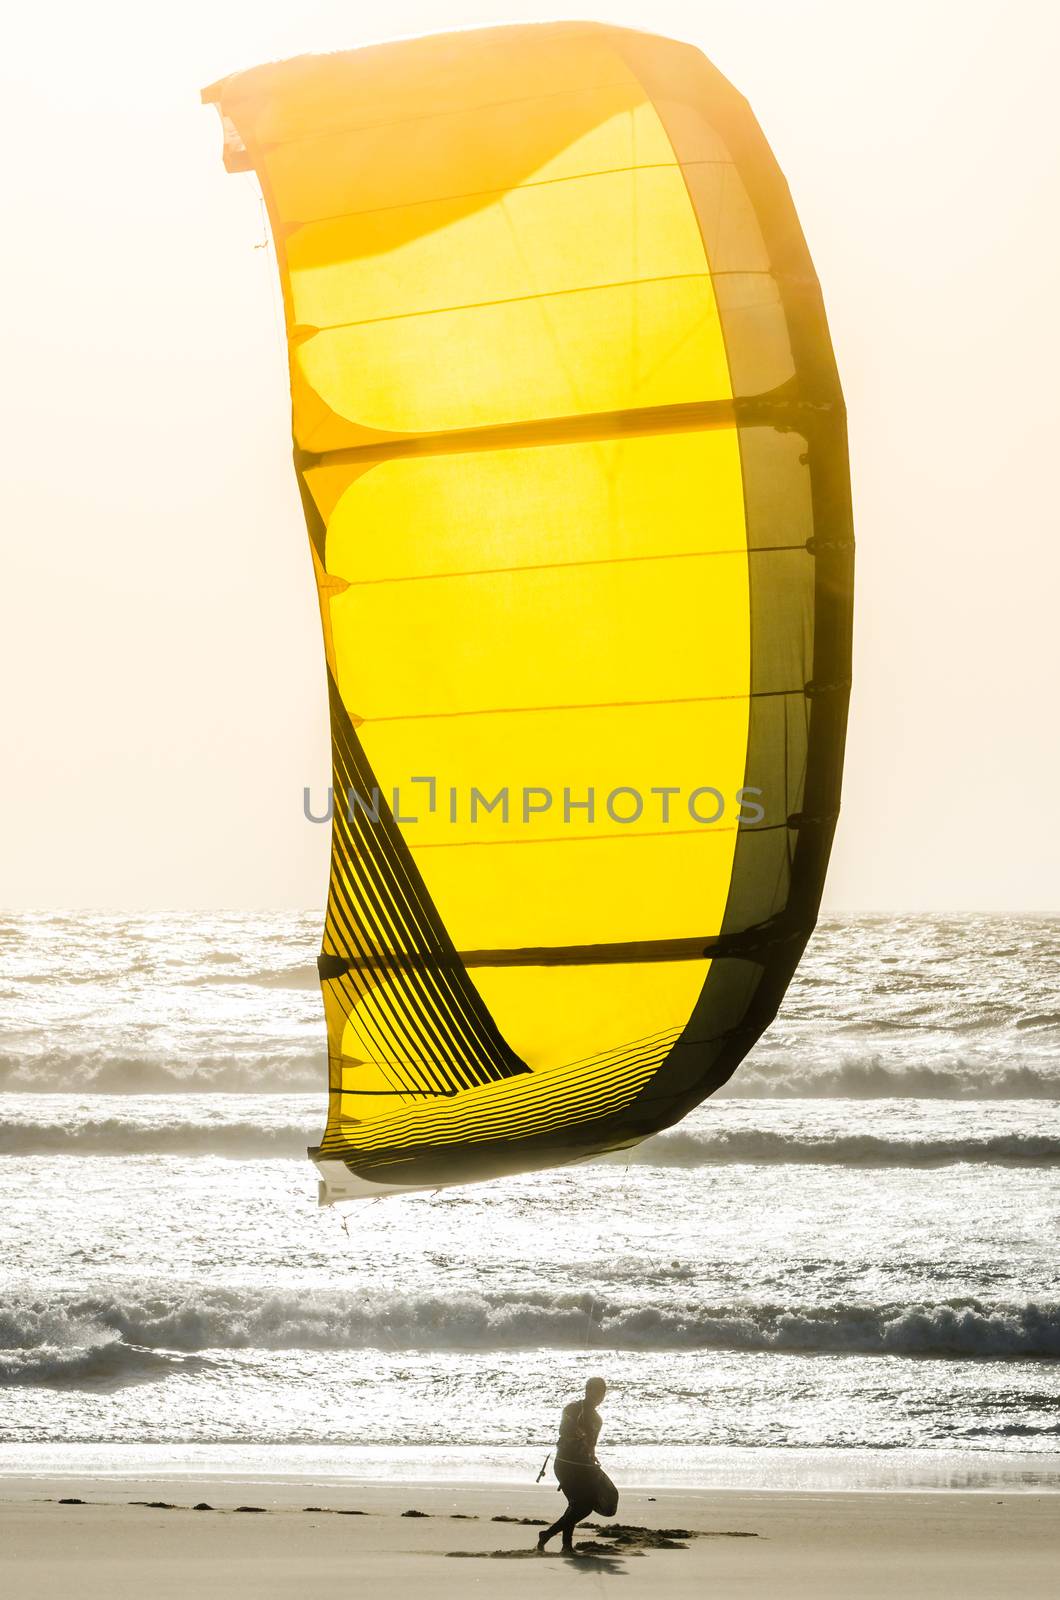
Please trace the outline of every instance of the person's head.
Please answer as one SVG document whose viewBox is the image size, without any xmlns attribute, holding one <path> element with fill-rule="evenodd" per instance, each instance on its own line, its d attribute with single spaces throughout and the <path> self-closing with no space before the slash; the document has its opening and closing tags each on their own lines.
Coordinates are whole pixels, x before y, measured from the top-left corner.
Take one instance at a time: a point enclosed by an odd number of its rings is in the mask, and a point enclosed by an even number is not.
<svg viewBox="0 0 1060 1600">
<path fill-rule="evenodd" d="M 605 1380 L 601 1377 L 593 1377 L 588 1380 L 585 1387 L 585 1396 L 587 1403 L 594 1407 L 598 1406 L 604 1398 L 607 1388 Z"/>
</svg>

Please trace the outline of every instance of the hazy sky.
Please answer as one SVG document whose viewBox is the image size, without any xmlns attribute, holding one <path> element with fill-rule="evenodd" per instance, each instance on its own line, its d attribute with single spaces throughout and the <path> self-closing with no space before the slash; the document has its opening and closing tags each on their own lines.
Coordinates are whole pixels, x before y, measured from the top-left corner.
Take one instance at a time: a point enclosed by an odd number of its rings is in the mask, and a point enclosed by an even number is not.
<svg viewBox="0 0 1060 1600">
<path fill-rule="evenodd" d="M 327 785 L 328 749 L 320 625 L 292 468 L 279 302 L 252 177 L 224 174 L 216 113 L 199 105 L 198 89 L 227 72 L 271 58 L 463 25 L 581 15 L 650 29 L 696 42 L 749 99 L 789 180 L 823 286 L 850 416 L 858 559 L 855 676 L 844 805 L 826 900 L 829 908 L 1060 909 L 1056 840 L 1058 574 L 1056 387 L 1059 372 L 1056 81 L 1060 10 L 1046 3 L 881 5 L 771 0 L 568 0 L 568 4 L 394 0 L 384 6 L 263 0 L 187 0 L 178 8 L 102 1 L 35 7 L 5 24 L 0 100 L 5 168 L 3 456 L 0 471 L 5 563 L 0 634 L 6 708 L 2 899 L 11 906 L 323 906 L 328 835 L 301 818 L 302 785 Z"/>
</svg>

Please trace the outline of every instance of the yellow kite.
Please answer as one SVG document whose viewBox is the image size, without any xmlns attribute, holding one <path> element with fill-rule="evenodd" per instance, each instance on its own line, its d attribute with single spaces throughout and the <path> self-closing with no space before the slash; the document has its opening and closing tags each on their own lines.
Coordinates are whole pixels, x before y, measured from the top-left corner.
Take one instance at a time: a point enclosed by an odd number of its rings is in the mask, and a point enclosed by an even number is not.
<svg viewBox="0 0 1060 1600">
<path fill-rule="evenodd" d="M 256 172 L 270 217 L 286 312 L 295 459 L 319 587 L 334 747 L 332 874 L 320 964 L 328 1036 L 330 1111 L 316 1159 L 323 1201 L 468 1181 L 567 1162 L 633 1144 L 676 1120 L 726 1081 L 772 1019 L 815 921 L 838 810 L 850 667 L 853 555 L 844 407 L 817 281 L 785 181 L 747 104 L 695 48 L 597 23 L 565 23 L 469 31 L 266 65 L 230 76 L 203 93 L 222 115 L 226 167 Z"/>
</svg>

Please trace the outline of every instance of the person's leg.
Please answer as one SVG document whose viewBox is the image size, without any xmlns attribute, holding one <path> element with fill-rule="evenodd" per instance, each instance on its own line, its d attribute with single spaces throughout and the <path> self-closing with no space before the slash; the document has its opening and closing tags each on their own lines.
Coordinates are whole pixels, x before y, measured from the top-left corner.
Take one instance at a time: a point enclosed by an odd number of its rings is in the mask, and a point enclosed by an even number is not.
<svg viewBox="0 0 1060 1600">
<path fill-rule="evenodd" d="M 563 1550 L 569 1550 L 573 1548 L 573 1532 L 575 1527 L 581 1520 L 590 1515 L 593 1509 L 593 1501 L 579 1496 L 569 1501 L 567 1511 L 560 1520 L 560 1526 L 563 1534 L 562 1545 Z"/>
<path fill-rule="evenodd" d="M 551 1526 L 539 1533 L 537 1542 L 540 1549 L 558 1532 L 565 1527 L 565 1523 L 570 1507 L 569 1500 L 567 1510 Z"/>
<path fill-rule="evenodd" d="M 539 1533 L 537 1541 L 538 1549 L 543 1549 L 548 1541 L 558 1532 L 562 1532 L 564 1549 L 571 1547 L 573 1530 L 577 1523 L 590 1514 L 594 1504 L 580 1484 L 571 1484 L 563 1488 L 567 1503 L 564 1513 L 549 1527 Z"/>
<path fill-rule="evenodd" d="M 593 1475 L 591 1469 L 577 1468 L 568 1468 L 560 1478 L 560 1487 L 567 1501 L 566 1511 L 551 1526 L 540 1533 L 537 1540 L 538 1549 L 543 1550 L 547 1542 L 558 1532 L 562 1532 L 564 1549 L 571 1549 L 573 1530 L 577 1523 L 590 1514 L 594 1508 Z"/>
</svg>

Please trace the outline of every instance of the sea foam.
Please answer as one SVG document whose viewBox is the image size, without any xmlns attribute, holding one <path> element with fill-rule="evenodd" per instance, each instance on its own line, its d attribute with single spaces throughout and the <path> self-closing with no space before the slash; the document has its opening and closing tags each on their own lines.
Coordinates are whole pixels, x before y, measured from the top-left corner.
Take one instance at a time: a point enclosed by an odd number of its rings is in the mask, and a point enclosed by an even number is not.
<svg viewBox="0 0 1060 1600">
<path fill-rule="evenodd" d="M 527 1293 L 505 1296 L 466 1292 L 406 1295 L 393 1290 L 369 1295 L 319 1289 L 296 1292 L 164 1285 L 89 1295 L 70 1294 L 10 1303 L 0 1317 L 0 1380 L 19 1382 L 19 1372 L 53 1370 L 52 1382 L 82 1379 L 91 1360 L 119 1371 L 123 1357 L 110 1350 L 116 1341 L 141 1353 L 130 1365 L 134 1378 L 150 1368 L 140 1355 L 212 1352 L 379 1349 L 414 1352 L 609 1349 L 619 1351 L 731 1351 L 1007 1360 L 1060 1359 L 1060 1303 L 986 1304 L 974 1299 L 908 1304 L 790 1304 L 624 1303 L 583 1293 Z"/>
</svg>

